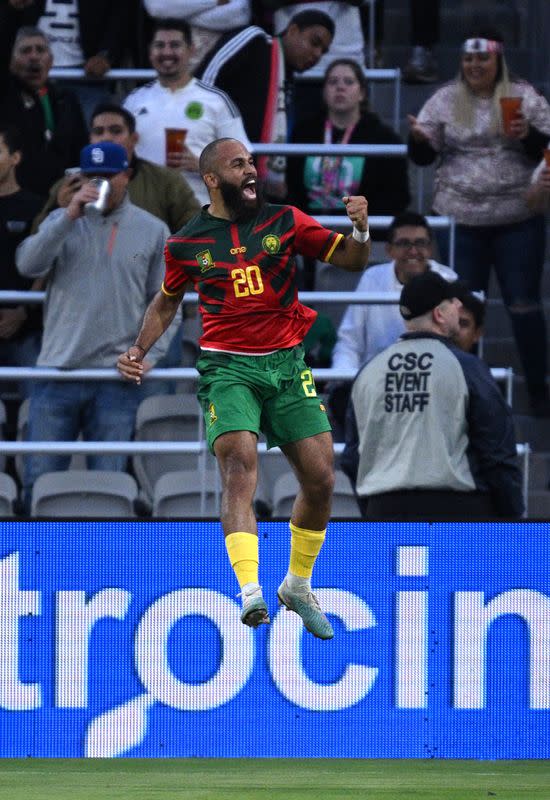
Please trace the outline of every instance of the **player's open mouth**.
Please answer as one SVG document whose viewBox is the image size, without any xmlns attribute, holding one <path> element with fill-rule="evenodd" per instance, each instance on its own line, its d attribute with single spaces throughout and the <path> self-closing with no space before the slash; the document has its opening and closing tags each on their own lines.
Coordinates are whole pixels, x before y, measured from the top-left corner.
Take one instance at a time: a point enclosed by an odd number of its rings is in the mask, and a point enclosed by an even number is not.
<svg viewBox="0 0 550 800">
<path fill-rule="evenodd" d="M 248 179 L 242 186 L 242 191 L 245 198 L 252 200 L 256 199 L 256 181 L 253 179 Z"/>
</svg>

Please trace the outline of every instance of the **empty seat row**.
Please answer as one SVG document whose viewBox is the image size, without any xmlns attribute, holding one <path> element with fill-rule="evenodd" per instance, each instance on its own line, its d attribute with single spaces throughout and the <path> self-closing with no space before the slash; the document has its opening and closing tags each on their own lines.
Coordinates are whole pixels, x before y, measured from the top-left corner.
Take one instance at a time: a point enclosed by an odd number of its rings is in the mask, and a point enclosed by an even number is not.
<svg viewBox="0 0 550 800">
<path fill-rule="evenodd" d="M 137 514 L 138 484 L 132 476 L 122 472 L 74 470 L 45 473 L 37 479 L 32 493 L 31 516 L 42 518 L 135 518 Z M 217 469 L 200 475 L 192 470 L 170 472 L 160 477 L 154 486 L 152 516 L 159 518 L 202 518 L 219 516 L 221 487 Z M 289 518 L 298 488 L 297 479 L 291 471 L 279 476 L 274 484 L 271 511 L 275 518 Z M 358 518 L 360 514 L 347 478 L 341 473 L 337 473 L 333 510 L 333 517 Z M 17 485 L 9 475 L 0 473 L 0 517 L 14 517 L 14 506 L 17 495 Z"/>
</svg>

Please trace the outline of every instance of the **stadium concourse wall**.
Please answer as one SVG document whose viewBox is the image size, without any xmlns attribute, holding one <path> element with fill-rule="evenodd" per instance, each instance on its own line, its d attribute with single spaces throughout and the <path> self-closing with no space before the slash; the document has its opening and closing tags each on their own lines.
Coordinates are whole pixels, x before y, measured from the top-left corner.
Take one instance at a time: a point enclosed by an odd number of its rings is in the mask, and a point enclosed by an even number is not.
<svg viewBox="0 0 550 800">
<path fill-rule="evenodd" d="M 261 580 L 271 614 L 271 624 L 254 631 L 240 624 L 238 589 L 228 564 L 219 522 L 58 521 L 0 521 L 0 757 L 280 757 L 540 759 L 550 757 L 550 592 L 548 523 L 378 524 L 333 521 L 315 572 L 316 592 L 336 627 L 333 641 L 320 641 L 303 632 L 299 617 L 276 606 L 276 589 L 287 567 L 289 534 L 286 522 L 260 523 Z"/>
</svg>

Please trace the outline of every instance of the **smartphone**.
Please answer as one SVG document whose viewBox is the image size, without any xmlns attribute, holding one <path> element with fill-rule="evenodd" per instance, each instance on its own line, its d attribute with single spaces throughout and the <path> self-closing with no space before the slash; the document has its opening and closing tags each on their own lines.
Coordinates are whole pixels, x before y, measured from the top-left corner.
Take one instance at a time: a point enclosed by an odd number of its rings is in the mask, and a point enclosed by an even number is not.
<svg viewBox="0 0 550 800">
<path fill-rule="evenodd" d="M 78 167 L 72 167 L 71 168 L 67 168 L 64 172 L 65 176 L 70 176 L 80 174 L 82 168 Z"/>
</svg>

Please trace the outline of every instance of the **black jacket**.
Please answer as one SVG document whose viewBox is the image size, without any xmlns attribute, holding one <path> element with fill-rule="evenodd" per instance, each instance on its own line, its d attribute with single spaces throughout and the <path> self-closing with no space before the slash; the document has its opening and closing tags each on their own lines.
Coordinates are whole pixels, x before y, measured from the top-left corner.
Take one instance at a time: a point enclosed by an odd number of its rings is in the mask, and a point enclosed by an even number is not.
<svg viewBox="0 0 550 800">
<path fill-rule="evenodd" d="M 65 168 L 79 165 L 81 148 L 88 143 L 88 134 L 81 108 L 77 98 L 72 92 L 58 89 L 53 82 L 48 82 L 48 90 L 56 128 L 51 136 L 47 130 L 41 102 L 37 93 L 31 92 L 12 76 L 0 91 L 0 121 L 16 126 L 22 138 L 22 160 L 17 169 L 17 180 L 23 188 L 47 197 L 51 185 L 63 175 Z"/>
<path fill-rule="evenodd" d="M 220 38 L 213 50 L 207 53 L 195 71 L 195 76 L 223 90 L 229 95 L 240 111 L 246 132 L 251 142 L 260 142 L 266 110 L 271 70 L 271 37 L 258 26 L 249 26 L 242 29 L 229 31 Z"/>
<path fill-rule="evenodd" d="M 390 157 L 366 156 L 358 193 L 367 197 L 369 204 L 369 213 L 376 215 L 395 215 L 406 209 L 410 200 L 406 157 Z M 404 144 L 398 134 L 382 122 L 376 114 L 367 111 L 362 115 L 349 140 L 349 144 Z M 305 156 L 288 158 L 287 166 L 288 202 L 297 206 L 308 213 L 338 213 L 333 209 L 319 210 L 310 208 L 306 189 L 303 178 L 304 174 Z M 296 124 L 291 140 L 296 143 L 323 143 L 326 112 L 325 111 Z M 333 143 L 338 143 L 342 136 L 333 139 Z M 346 212 L 342 204 L 341 214 Z"/>
</svg>

